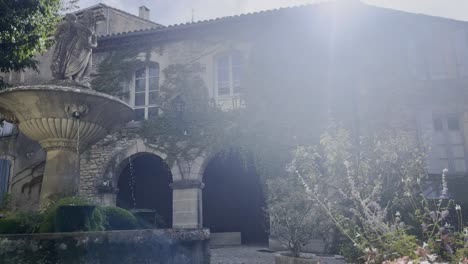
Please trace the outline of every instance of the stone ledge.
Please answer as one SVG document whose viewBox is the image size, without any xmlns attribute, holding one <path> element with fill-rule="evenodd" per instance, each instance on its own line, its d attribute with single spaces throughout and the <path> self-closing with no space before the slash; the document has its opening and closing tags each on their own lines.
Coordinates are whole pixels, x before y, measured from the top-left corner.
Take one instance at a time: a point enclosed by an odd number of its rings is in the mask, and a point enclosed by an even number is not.
<svg viewBox="0 0 468 264">
<path fill-rule="evenodd" d="M 182 241 L 209 240 L 210 234 L 209 229 L 143 229 L 141 230 L 130 230 L 108 231 L 84 232 L 49 233 L 27 234 L 18 234 L 0 235 L 0 241 L 6 239 L 10 240 L 39 239 L 51 240 L 55 239 L 82 238 L 95 238 L 95 237 L 111 239 L 114 241 L 129 242 L 134 237 L 141 239 L 146 237 L 159 236 L 165 237 L 171 239 Z"/>
<path fill-rule="evenodd" d="M 176 181 L 170 184 L 170 187 L 173 189 L 189 189 L 196 188 L 203 189 L 204 187 L 204 183 L 199 180 L 178 180 L 180 181 Z"/>
<path fill-rule="evenodd" d="M 208 229 L 196 229 L 184 230 L 176 229 L 150 230 L 137 230 L 93 232 L 48 233 L 34 234 L 0 235 L 0 264 L 15 264 L 22 263 L 29 264 L 38 263 L 97 264 L 126 264 L 163 263 L 171 264 L 175 263 L 182 264 L 210 264 L 210 255 L 208 246 L 209 234 Z"/>
</svg>

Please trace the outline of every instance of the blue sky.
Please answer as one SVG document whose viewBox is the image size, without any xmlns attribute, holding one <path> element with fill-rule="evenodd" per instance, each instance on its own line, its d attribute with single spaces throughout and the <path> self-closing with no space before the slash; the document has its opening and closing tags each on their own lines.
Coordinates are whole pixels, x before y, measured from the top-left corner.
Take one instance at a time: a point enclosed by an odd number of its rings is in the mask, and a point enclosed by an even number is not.
<svg viewBox="0 0 468 264">
<path fill-rule="evenodd" d="M 80 0 L 79 7 L 84 8 L 101 2 L 126 11 L 130 13 L 137 14 L 138 6 L 145 5 L 151 9 L 151 19 L 156 22 L 167 25 L 191 21 L 193 9 L 195 20 L 202 20 L 212 18 L 271 9 L 282 7 L 311 3 L 321 2 L 326 0 Z M 407 12 L 420 13 L 468 21 L 468 0 L 361 0 L 363 2 L 374 5 L 407 11 Z"/>
</svg>

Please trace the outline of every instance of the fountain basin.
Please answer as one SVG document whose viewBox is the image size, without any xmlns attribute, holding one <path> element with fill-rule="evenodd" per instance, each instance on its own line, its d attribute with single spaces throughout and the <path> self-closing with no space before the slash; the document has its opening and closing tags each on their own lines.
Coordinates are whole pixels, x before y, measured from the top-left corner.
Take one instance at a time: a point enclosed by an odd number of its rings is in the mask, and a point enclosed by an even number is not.
<svg viewBox="0 0 468 264">
<path fill-rule="evenodd" d="M 133 119 L 133 109 L 124 102 L 114 97 L 101 93 L 69 86 L 53 85 L 32 85 L 12 88 L 0 91 L 0 113 L 5 120 L 18 124 L 19 130 L 32 140 L 38 141 L 41 146 L 47 153 L 46 162 L 40 198 L 40 206 L 45 207 L 51 199 L 64 196 L 69 196 L 77 194 L 79 187 L 79 154 L 80 150 L 102 138 L 112 130 L 119 127 Z"/>
</svg>

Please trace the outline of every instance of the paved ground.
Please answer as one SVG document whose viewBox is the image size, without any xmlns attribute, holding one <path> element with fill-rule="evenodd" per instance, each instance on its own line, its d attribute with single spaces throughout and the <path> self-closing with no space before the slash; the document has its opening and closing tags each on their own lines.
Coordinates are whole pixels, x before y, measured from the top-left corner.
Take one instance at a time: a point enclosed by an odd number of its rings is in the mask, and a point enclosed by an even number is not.
<svg viewBox="0 0 468 264">
<path fill-rule="evenodd" d="M 266 249 L 261 247 L 255 246 L 236 246 L 234 247 L 229 247 L 215 248 L 211 249 L 211 264 L 274 264 L 274 253 L 270 253 L 260 252 L 257 250 Z"/>
<path fill-rule="evenodd" d="M 255 246 L 251 246 L 241 245 L 243 246 L 238 246 L 215 248 L 211 248 L 211 264 L 274 264 L 274 257 L 275 253 L 261 252 L 258 250 L 267 250 L 266 247 Z M 344 259 L 338 258 L 322 256 L 320 259 L 321 263 L 326 264 L 345 264 Z"/>
</svg>

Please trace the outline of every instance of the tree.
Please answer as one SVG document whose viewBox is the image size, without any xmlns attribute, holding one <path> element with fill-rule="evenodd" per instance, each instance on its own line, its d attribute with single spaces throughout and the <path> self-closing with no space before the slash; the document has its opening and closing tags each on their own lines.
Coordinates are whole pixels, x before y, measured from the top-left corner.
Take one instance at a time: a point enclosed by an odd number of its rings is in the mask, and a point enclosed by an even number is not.
<svg viewBox="0 0 468 264">
<path fill-rule="evenodd" d="M 289 173 L 283 177 L 267 180 L 267 202 L 268 206 L 267 211 L 270 218 L 270 235 L 279 241 L 284 247 L 288 249 L 290 256 L 299 258 L 304 247 L 314 238 L 322 238 L 324 242 L 328 242 L 327 239 L 331 231 L 333 225 L 326 215 L 322 213 L 317 203 L 311 202 L 306 193 L 299 191 L 303 187 L 301 182 L 295 175 L 293 171 L 289 171 Z"/>
<path fill-rule="evenodd" d="M 28 68 L 37 69 L 37 65 L 38 61 L 34 59 L 35 55 L 45 52 L 53 43 L 52 35 L 55 30 L 56 25 L 60 20 L 60 11 L 67 11 L 76 7 L 75 4 L 77 0 L 66 1 L 56 0 L 0 0 L 0 72 L 16 71 Z"/>
</svg>

